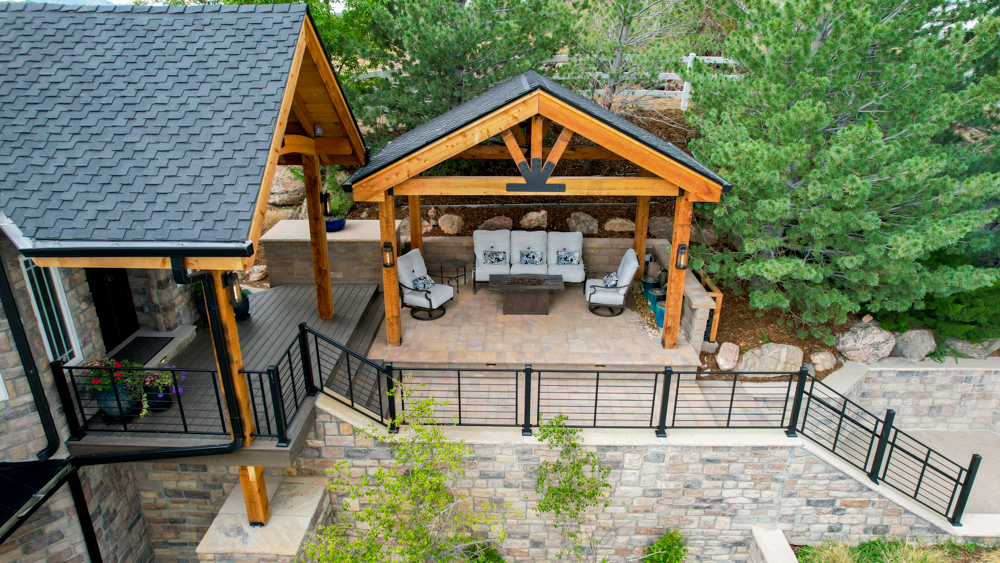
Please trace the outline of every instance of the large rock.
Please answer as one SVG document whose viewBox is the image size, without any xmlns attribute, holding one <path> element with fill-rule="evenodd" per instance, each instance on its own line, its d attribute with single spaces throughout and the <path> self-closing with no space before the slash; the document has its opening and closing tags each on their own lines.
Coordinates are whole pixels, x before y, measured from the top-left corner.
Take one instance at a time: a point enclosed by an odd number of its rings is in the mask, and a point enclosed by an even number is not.
<svg viewBox="0 0 1000 563">
<path fill-rule="evenodd" d="M 605 230 L 617 232 L 633 232 L 635 229 L 635 223 L 630 220 L 622 218 L 613 218 L 606 222 L 605 226 Z"/>
<path fill-rule="evenodd" d="M 513 225 L 513 221 L 510 217 L 504 216 L 497 216 L 483 222 L 479 227 L 480 230 L 497 231 L 495 230 L 511 229 Z"/>
<path fill-rule="evenodd" d="M 460 216 L 452 214 L 442 215 L 438 220 L 438 227 L 446 234 L 455 235 L 461 232 L 464 227 L 464 220 Z"/>
<path fill-rule="evenodd" d="M 895 344 L 890 355 L 897 357 L 902 357 L 913 360 L 921 360 L 936 349 L 936 344 L 932 331 L 925 329 L 913 329 L 901 334 L 894 333 L 895 337 Z"/>
<path fill-rule="evenodd" d="M 656 238 L 660 238 L 671 239 L 673 230 L 673 219 L 669 217 L 650 217 L 648 227 L 649 234 Z"/>
<path fill-rule="evenodd" d="M 437 209 L 435 207 L 431 207 L 428 211 L 427 214 L 429 218 L 433 219 L 437 218 L 439 213 Z"/>
<path fill-rule="evenodd" d="M 1000 350 L 1000 339 L 994 340 L 988 340 L 981 343 L 973 343 L 969 341 L 955 338 L 947 338 L 945 342 L 947 346 L 961 357 L 965 357 L 973 359 L 984 359 L 999 348 Z"/>
<path fill-rule="evenodd" d="M 797 346 L 774 343 L 768 343 L 757 349 L 753 349 L 744 353 L 737 364 L 736 371 L 755 372 L 792 372 L 797 371 L 801 368 L 803 361 L 803 351 Z"/>
<path fill-rule="evenodd" d="M 405 217 L 401 222 L 399 226 L 399 233 L 401 237 L 409 237 L 411 233 L 410 221 L 409 217 Z M 433 227 L 427 220 L 423 219 L 421 220 L 422 228 L 422 234 L 425 234 L 430 231 Z"/>
<path fill-rule="evenodd" d="M 719 370 L 724 371 L 732 371 L 737 365 L 740 350 L 738 345 L 729 342 L 725 342 L 720 345 L 717 355 L 716 353 L 716 360 Z"/>
<path fill-rule="evenodd" d="M 305 198 L 305 188 L 303 180 L 296 179 L 291 173 L 291 169 L 287 166 L 278 166 L 272 184 L 268 200 L 268 204 L 275 207 L 296 206 L 303 202 Z"/>
<path fill-rule="evenodd" d="M 811 362 L 818 372 L 825 372 L 831 370 L 836 366 L 837 360 L 833 354 L 825 350 L 811 354 L 810 357 Z"/>
<path fill-rule="evenodd" d="M 267 275 L 267 269 L 266 265 L 256 265 L 245 271 L 245 277 L 248 281 L 253 282 L 258 282 L 264 279 Z"/>
<path fill-rule="evenodd" d="M 585 213 L 579 212 L 573 212 L 567 222 L 570 231 L 580 232 L 584 234 L 598 234 L 599 226 L 597 219 Z"/>
<path fill-rule="evenodd" d="M 837 336 L 835 343 L 836 349 L 842 353 L 844 357 L 851 361 L 866 363 L 872 363 L 888 356 L 895 345 L 895 338 L 892 333 L 881 328 L 875 323 L 858 323 L 848 331 Z"/>
<path fill-rule="evenodd" d="M 540 211 L 535 211 L 525 214 L 521 219 L 519 224 L 524 229 L 535 229 L 539 228 L 543 229 L 547 227 L 547 210 L 542 210 Z"/>
<path fill-rule="evenodd" d="M 702 228 L 700 229 L 692 225 L 692 228 L 690 237 L 690 241 L 694 243 L 707 245 L 711 246 L 719 242 L 719 237 L 709 228 Z"/>
</svg>

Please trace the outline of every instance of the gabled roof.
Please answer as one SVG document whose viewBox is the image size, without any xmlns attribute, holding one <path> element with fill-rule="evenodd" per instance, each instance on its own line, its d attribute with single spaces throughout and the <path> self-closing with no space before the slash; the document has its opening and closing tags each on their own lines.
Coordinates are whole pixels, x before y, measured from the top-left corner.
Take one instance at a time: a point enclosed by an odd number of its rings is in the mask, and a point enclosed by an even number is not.
<svg viewBox="0 0 1000 563">
<path fill-rule="evenodd" d="M 70 6 L 35 4 L 0 4 L 0 189 L 0 225 L 27 256 L 57 256 L 74 247 L 80 253 L 99 248 L 106 255 L 163 256 L 162 248 L 173 248 L 185 256 L 246 256 L 252 253 L 251 232 L 259 195 L 267 199 L 266 171 L 277 162 L 281 133 L 275 129 L 287 119 L 286 86 L 294 65 L 301 63 L 305 47 L 298 44 L 309 21 L 305 5 L 287 4 L 238 6 L 214 5 L 180 7 Z M 360 133 L 352 118 L 344 127 L 360 147 Z"/>
<path fill-rule="evenodd" d="M 345 185 L 352 185 L 405 158 L 416 151 L 528 95 L 540 90 L 564 102 L 617 131 L 628 136 L 693 171 L 716 183 L 728 192 L 732 185 L 702 164 L 669 142 L 663 140 L 592 101 L 533 71 L 528 71 L 490 89 L 469 101 L 401 135 L 384 146 L 379 152 L 372 156 L 368 164 L 359 169 L 350 177 Z"/>
</svg>

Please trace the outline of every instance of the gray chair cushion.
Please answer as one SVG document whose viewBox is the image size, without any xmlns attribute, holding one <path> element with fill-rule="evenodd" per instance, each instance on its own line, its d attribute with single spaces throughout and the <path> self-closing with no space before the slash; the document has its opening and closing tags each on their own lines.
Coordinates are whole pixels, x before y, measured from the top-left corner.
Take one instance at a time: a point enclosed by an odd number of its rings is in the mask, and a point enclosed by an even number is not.
<svg viewBox="0 0 1000 563">
<path fill-rule="evenodd" d="M 595 304 L 610 305 L 614 305 L 619 306 L 624 304 L 625 296 L 625 288 L 605 288 L 602 279 L 592 279 L 586 281 L 585 292 L 588 302 Z"/>
<path fill-rule="evenodd" d="M 430 293 L 430 301 L 428 302 L 427 294 L 422 291 L 417 291 L 403 288 L 403 302 L 407 305 L 432 309 L 440 306 L 454 297 L 454 288 L 446 284 L 436 284 L 428 290 Z"/>
<path fill-rule="evenodd" d="M 564 283 L 582 283 L 586 278 L 586 270 L 582 263 L 579 265 L 561 265 L 549 264 L 547 272 L 550 275 L 558 275 L 562 276 Z"/>
<path fill-rule="evenodd" d="M 409 287 L 413 287 L 413 280 L 421 276 L 428 274 L 420 249 L 414 249 L 409 252 L 397 258 L 397 271 L 399 282 L 404 285 Z"/>
</svg>

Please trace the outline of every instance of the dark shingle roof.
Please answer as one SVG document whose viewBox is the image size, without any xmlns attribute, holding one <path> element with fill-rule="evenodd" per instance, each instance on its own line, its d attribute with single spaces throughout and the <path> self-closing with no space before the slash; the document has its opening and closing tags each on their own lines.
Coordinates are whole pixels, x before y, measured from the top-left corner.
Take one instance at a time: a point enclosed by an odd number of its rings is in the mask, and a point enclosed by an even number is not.
<svg viewBox="0 0 1000 563">
<path fill-rule="evenodd" d="M 0 209 L 8 220 L 2 226 L 22 246 L 45 248 L 58 241 L 137 243 L 159 246 L 167 242 L 210 243 L 227 247 L 246 241 L 280 106 L 306 9 L 304 5 L 152 7 L 120 6 L 67 6 L 36 4 L 0 4 L 0 193 Z"/>
<path fill-rule="evenodd" d="M 477 97 L 401 135 L 389 143 L 371 158 L 368 164 L 355 172 L 348 181 L 349 185 L 371 175 L 423 147 L 537 90 L 541 90 L 586 113 L 610 127 L 643 143 L 652 149 L 719 184 L 728 192 L 732 185 L 671 143 L 663 140 L 586 98 L 533 71 L 528 71 L 490 89 Z"/>
</svg>

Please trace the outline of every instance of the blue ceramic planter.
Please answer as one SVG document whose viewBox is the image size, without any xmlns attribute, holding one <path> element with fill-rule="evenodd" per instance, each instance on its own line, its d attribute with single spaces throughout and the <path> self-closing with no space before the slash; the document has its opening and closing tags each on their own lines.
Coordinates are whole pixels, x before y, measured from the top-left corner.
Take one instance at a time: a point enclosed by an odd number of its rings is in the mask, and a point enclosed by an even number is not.
<svg viewBox="0 0 1000 563">
<path fill-rule="evenodd" d="M 341 230 L 345 227 L 346 223 L 346 218 L 342 217 L 338 219 L 329 219 L 325 221 L 326 225 L 326 232 L 335 232 Z"/>
<path fill-rule="evenodd" d="M 112 417 L 122 417 L 130 415 L 135 408 L 135 398 L 130 390 L 121 385 L 109 386 L 102 390 L 95 390 L 95 397 L 98 404 L 105 413 Z"/>
</svg>

